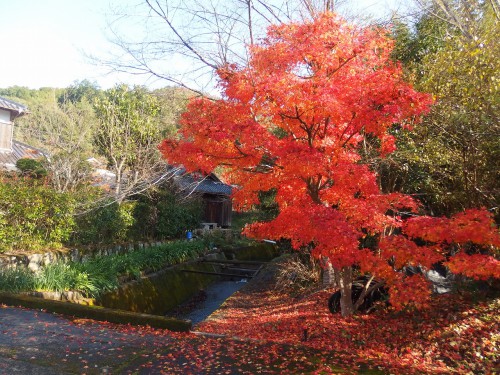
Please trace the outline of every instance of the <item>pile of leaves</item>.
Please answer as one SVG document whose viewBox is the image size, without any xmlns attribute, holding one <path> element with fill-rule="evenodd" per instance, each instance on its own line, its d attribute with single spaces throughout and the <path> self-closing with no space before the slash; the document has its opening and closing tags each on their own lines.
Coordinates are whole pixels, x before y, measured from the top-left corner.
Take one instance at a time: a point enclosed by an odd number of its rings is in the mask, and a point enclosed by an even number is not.
<svg viewBox="0 0 500 375">
<path fill-rule="evenodd" d="M 377 311 L 373 314 L 343 317 L 339 314 L 330 314 L 325 304 L 332 290 L 324 290 L 299 299 L 276 293 L 266 288 L 247 288 L 240 291 L 225 303 L 218 312 L 195 328 L 200 331 L 287 344 L 297 344 L 332 353 L 341 365 L 353 368 L 361 364 L 398 374 L 419 373 L 491 373 L 499 369 L 494 367 L 500 358 L 500 317 L 497 313 L 500 309 L 500 298 L 474 302 L 465 295 L 442 295 L 434 299 L 428 309 L 417 311 Z"/>
</svg>

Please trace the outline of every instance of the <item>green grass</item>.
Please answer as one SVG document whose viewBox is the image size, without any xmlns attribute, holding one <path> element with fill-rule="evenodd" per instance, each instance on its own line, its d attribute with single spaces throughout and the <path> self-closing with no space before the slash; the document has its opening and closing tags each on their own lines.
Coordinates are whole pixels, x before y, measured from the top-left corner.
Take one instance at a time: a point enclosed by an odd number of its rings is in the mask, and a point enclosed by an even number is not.
<svg viewBox="0 0 500 375">
<path fill-rule="evenodd" d="M 34 281 L 33 274 L 29 270 L 25 269 L 0 269 L 0 291 L 6 291 L 15 293 L 18 292 L 30 290 L 33 290 L 34 286 Z"/>
</svg>

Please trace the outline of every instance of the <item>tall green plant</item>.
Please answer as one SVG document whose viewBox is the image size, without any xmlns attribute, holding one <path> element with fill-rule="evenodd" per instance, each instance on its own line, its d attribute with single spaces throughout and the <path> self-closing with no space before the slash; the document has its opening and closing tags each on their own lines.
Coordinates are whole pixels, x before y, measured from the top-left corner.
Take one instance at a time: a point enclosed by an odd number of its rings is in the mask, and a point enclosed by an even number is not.
<svg viewBox="0 0 500 375">
<path fill-rule="evenodd" d="M 0 270 L 0 291 L 18 292 L 33 291 L 53 291 L 57 292 L 78 291 L 87 296 L 95 298 L 102 294 L 118 288 L 122 277 L 131 278 L 138 278 L 145 272 L 157 271 L 168 266 L 190 260 L 199 256 L 204 253 L 206 248 L 203 241 L 178 241 L 124 254 L 98 257 L 84 262 L 55 263 L 44 266 L 37 274 L 25 269 L 13 270 Z"/>
<path fill-rule="evenodd" d="M 13 292 L 13 293 L 34 290 L 34 280 L 32 272 L 28 270 L 23 268 L 17 269 L 5 269 L 1 268 L 0 271 L 0 291 L 4 291 Z"/>
</svg>

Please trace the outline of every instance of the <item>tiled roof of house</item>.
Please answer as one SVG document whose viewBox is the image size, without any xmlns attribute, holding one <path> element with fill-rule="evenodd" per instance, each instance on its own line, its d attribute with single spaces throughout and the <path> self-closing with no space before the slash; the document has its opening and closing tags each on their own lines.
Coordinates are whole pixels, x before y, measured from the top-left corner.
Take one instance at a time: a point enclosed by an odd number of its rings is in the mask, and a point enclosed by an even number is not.
<svg viewBox="0 0 500 375">
<path fill-rule="evenodd" d="M 36 159 L 41 158 L 47 156 L 43 151 L 28 145 L 15 140 L 13 140 L 12 145 L 12 151 L 0 151 L 0 168 L 11 170 L 15 170 L 16 161 L 22 158 L 29 158 Z"/>
<path fill-rule="evenodd" d="M 226 195 L 231 195 L 232 187 L 219 181 L 215 181 L 210 179 L 205 179 L 198 184 L 197 184 L 195 188 L 195 192 Z"/>
<path fill-rule="evenodd" d="M 23 114 L 27 112 L 27 107 L 23 105 L 5 98 L 0 97 L 0 108 L 6 109 L 17 113 L 17 115 Z"/>
<path fill-rule="evenodd" d="M 197 193 L 208 194 L 227 195 L 231 195 L 232 191 L 232 187 L 229 185 L 222 182 L 213 174 L 199 179 L 194 177 L 190 174 L 184 174 L 177 180 L 183 189 L 189 189 Z"/>
</svg>

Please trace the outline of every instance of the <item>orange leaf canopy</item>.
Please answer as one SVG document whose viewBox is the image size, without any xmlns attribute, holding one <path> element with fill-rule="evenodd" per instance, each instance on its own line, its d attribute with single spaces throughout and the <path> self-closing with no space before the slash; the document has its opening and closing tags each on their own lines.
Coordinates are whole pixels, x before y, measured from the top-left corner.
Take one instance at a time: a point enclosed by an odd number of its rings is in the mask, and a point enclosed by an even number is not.
<svg viewBox="0 0 500 375">
<path fill-rule="evenodd" d="M 437 244 L 419 248 L 407 236 L 384 242 L 377 251 L 362 249 L 361 242 L 367 235 L 383 235 L 387 228 L 401 227 L 403 221 L 394 213 L 401 209 L 416 210 L 417 204 L 411 197 L 395 193 L 383 195 L 377 183 L 377 176 L 368 166 L 361 163 L 360 149 L 367 137 L 379 139 L 381 156 L 394 151 L 394 139 L 387 131 L 395 124 L 410 126 L 418 121 L 418 117 L 428 111 L 432 101 L 431 95 L 416 91 L 402 79 L 402 68 L 390 59 L 393 43 L 386 30 L 375 27 L 361 28 L 350 24 L 333 14 L 325 14 L 310 22 L 271 26 L 265 39 L 258 45 L 249 47 L 250 60 L 247 66 L 226 66 L 217 71 L 223 95 L 220 100 L 194 99 L 183 116 L 179 140 L 165 140 L 160 147 L 165 157 L 172 163 L 182 163 L 189 170 L 212 171 L 215 167 L 223 166 L 225 180 L 239 187 L 234 196 L 235 203 L 243 208 L 258 203 L 257 192 L 275 189 L 280 213 L 273 221 L 254 224 L 246 228 L 246 233 L 259 238 L 290 238 L 295 248 L 313 244 L 313 255 L 328 257 L 336 268 L 360 264 L 363 271 L 376 272 L 390 281 L 392 268 L 386 260 L 396 255 L 398 264 L 427 263 L 444 259 Z M 409 224 L 405 230 L 415 234 Z"/>
</svg>

